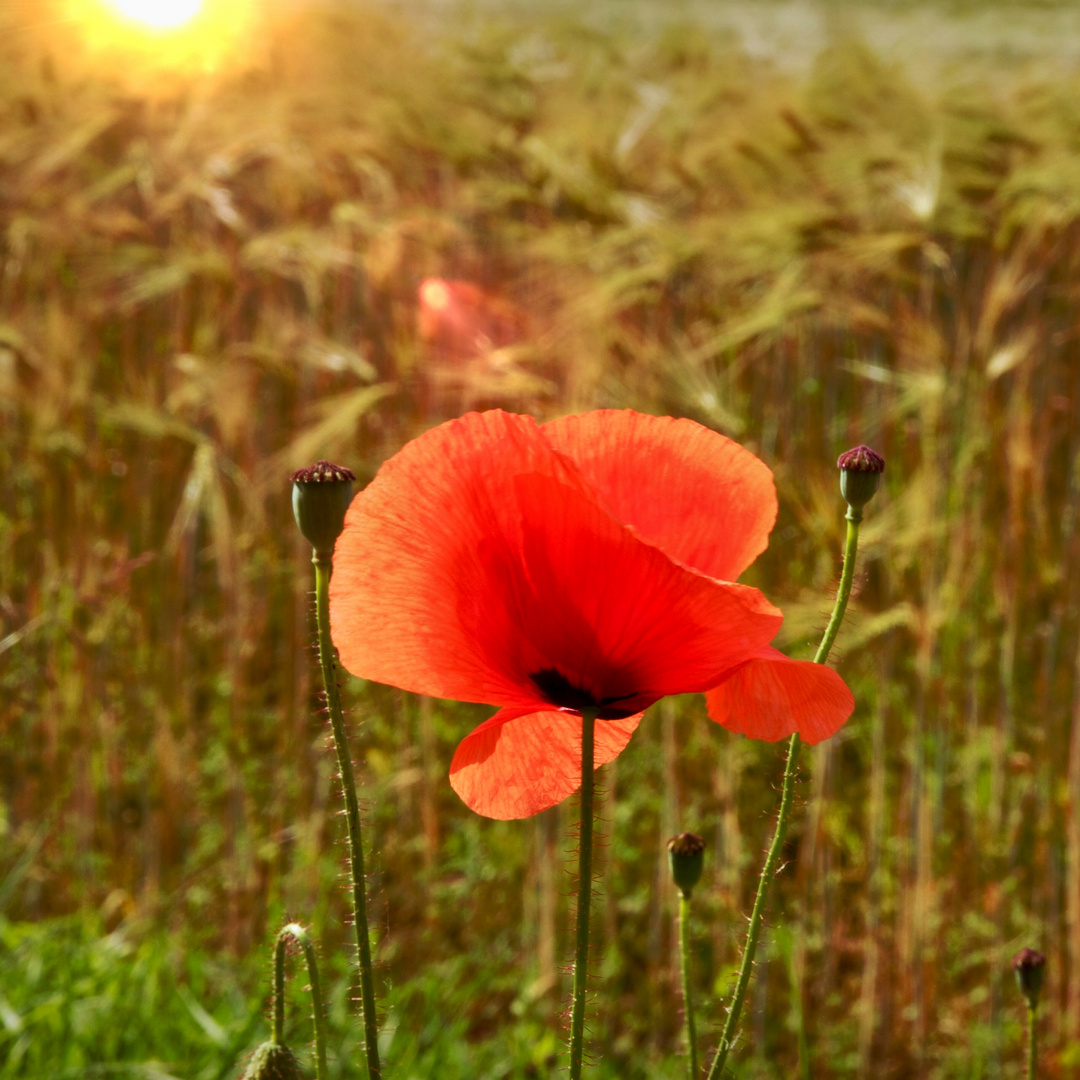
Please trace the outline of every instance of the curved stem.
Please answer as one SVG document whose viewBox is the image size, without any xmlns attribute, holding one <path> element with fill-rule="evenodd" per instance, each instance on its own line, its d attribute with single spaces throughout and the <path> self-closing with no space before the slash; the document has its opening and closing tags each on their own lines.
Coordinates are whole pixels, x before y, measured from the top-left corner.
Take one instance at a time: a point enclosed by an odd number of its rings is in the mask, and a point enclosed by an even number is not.
<svg viewBox="0 0 1080 1080">
<path fill-rule="evenodd" d="M 784 776 L 780 808 L 773 839 L 768 850 L 760 877 L 749 925 L 746 943 L 730 1008 L 722 1031 L 716 1056 L 708 1073 L 707 1080 L 719 1080 L 734 1040 L 737 1025 L 751 976 L 755 954 L 762 927 L 768 892 L 784 843 L 793 799 L 795 779 L 801 744 L 798 732 L 791 736 Z M 832 614 L 814 659 L 814 663 L 825 663 L 843 619 L 850 595 L 855 566 L 861 513 L 849 507 L 846 517 L 847 524 L 842 573 Z"/>
<path fill-rule="evenodd" d="M 579 847 L 579 873 L 577 907 L 576 947 L 572 998 L 570 1049 L 570 1080 L 581 1080 L 589 935 L 589 921 L 592 886 L 592 850 L 594 783 L 594 739 L 596 716 L 594 711 L 582 710 L 582 772 Z"/>
<path fill-rule="evenodd" d="M 689 927 L 690 900 L 687 895 L 680 891 L 679 910 L 679 938 L 681 961 L 682 986 L 689 1052 L 688 1076 L 690 1080 L 696 1080 L 698 1069 L 698 1061 L 695 1023 L 692 994 L 690 938 Z"/>
<path fill-rule="evenodd" d="M 718 1050 L 706 1080 L 714 1080 L 721 1076 L 728 1053 L 733 1045 L 735 1032 L 751 976 L 756 949 L 761 932 L 768 890 L 784 843 L 794 788 L 794 781 L 801 744 L 800 736 L 795 732 L 790 740 L 779 814 L 775 833 L 764 863 L 750 920 L 744 952 L 732 1001 L 720 1039 Z"/>
<path fill-rule="evenodd" d="M 862 513 L 849 507 L 845 518 L 847 523 L 841 576 L 832 614 L 814 658 L 814 663 L 825 663 L 843 620 L 850 596 L 854 573 L 858 542 L 859 528 L 862 518 Z"/>
<path fill-rule="evenodd" d="M 327 1080 L 325 1017 L 317 961 L 310 937 L 305 929 L 298 924 L 292 923 L 282 929 L 278 936 L 275 947 L 275 986 L 272 1042 L 279 1045 L 283 1044 L 285 989 L 285 956 L 287 939 L 291 937 L 301 946 L 307 963 L 312 1000 L 316 1053 L 316 1080 Z"/>
<path fill-rule="evenodd" d="M 359 955 L 361 999 L 364 1030 L 364 1042 L 369 1080 L 381 1080 L 373 975 L 365 892 L 365 873 L 359 810 L 351 758 L 348 747 L 336 677 L 336 654 L 330 637 L 328 591 L 331 569 L 331 556 L 316 551 L 313 556 L 316 580 L 316 605 L 319 655 L 340 775 L 345 799 L 353 896 L 354 922 Z"/>
<path fill-rule="evenodd" d="M 279 935 L 275 944 L 272 1042 L 279 1045 L 283 1044 L 284 1040 L 285 988 L 285 952 L 286 938 L 291 935 L 290 928 L 285 928 Z"/>
<path fill-rule="evenodd" d="M 1027 1080 L 1035 1080 L 1036 1074 L 1036 1008 L 1029 1005 L 1027 1010 L 1028 1018 L 1028 1049 L 1027 1072 Z"/>
</svg>

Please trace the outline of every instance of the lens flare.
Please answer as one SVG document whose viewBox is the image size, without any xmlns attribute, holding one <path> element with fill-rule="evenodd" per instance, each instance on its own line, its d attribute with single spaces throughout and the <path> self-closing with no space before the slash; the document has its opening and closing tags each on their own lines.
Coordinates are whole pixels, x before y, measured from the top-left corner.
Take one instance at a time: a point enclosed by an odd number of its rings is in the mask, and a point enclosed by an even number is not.
<svg viewBox="0 0 1080 1080">
<path fill-rule="evenodd" d="M 111 0 L 112 7 L 121 15 L 151 28 L 163 30 L 179 27 L 196 16 L 202 8 L 202 0 Z"/>
</svg>

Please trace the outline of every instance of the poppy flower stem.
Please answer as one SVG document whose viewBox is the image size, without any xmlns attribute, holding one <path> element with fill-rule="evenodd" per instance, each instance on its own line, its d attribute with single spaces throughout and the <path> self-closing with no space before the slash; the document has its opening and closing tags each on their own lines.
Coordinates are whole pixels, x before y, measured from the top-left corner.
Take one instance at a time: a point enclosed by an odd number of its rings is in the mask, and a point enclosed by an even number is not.
<svg viewBox="0 0 1080 1080">
<path fill-rule="evenodd" d="M 369 1080 L 381 1080 L 372 962 L 366 906 L 364 857 L 362 843 L 359 809 L 351 758 L 347 741 L 336 675 L 337 661 L 330 634 L 329 615 L 329 583 L 331 571 L 331 554 L 316 550 L 313 556 L 316 580 L 316 605 L 319 655 L 340 775 L 345 799 L 353 896 L 354 920 L 359 956 L 361 1000 L 363 1017 L 365 1050 Z"/>
<path fill-rule="evenodd" d="M 283 1046 L 285 999 L 285 958 L 287 941 L 290 937 L 299 944 L 304 953 L 308 969 L 312 1000 L 316 1055 L 316 1080 L 327 1080 L 325 1019 L 319 974 L 314 948 L 309 935 L 303 927 L 294 922 L 283 928 L 277 938 L 275 947 L 274 997 L 272 1043 Z"/>
<path fill-rule="evenodd" d="M 580 795 L 579 869 L 577 908 L 576 946 L 572 998 L 570 1048 L 570 1080 L 580 1080 L 582 1067 L 584 1024 L 592 883 L 592 850 L 594 787 L 594 752 L 596 712 L 585 708 L 582 712 L 582 779 Z"/>
<path fill-rule="evenodd" d="M 1046 956 L 1036 950 L 1024 947 L 1013 959 L 1012 964 L 1018 987 L 1026 1000 L 1028 1024 L 1028 1041 L 1027 1076 L 1028 1080 L 1035 1080 L 1037 1065 L 1036 1038 L 1036 1013 L 1039 997 L 1045 981 Z"/>
<path fill-rule="evenodd" d="M 777 867 L 787 831 L 801 746 L 800 736 L 796 731 L 790 739 L 782 789 L 781 802 L 774 835 L 765 859 L 749 924 L 745 947 L 731 1004 L 721 1035 L 717 1052 L 707 1076 L 707 1080 L 719 1080 L 734 1042 L 735 1034 L 752 972 L 755 954 L 763 923 L 768 891 Z M 846 516 L 847 525 L 842 572 L 833 611 L 814 659 L 814 663 L 825 663 L 843 620 L 851 591 L 857 552 L 859 525 L 862 519 L 861 508 L 849 507 Z"/>
<path fill-rule="evenodd" d="M 1036 1006 L 1030 1003 L 1027 1008 L 1028 1030 L 1028 1037 L 1027 1080 L 1035 1080 L 1037 1065 L 1037 1049 Z"/>
<path fill-rule="evenodd" d="M 689 1052 L 688 1073 L 689 1080 L 696 1080 L 698 1069 L 698 1062 L 695 1021 L 693 1007 L 691 975 L 691 959 L 689 926 L 690 914 L 690 897 L 682 891 L 679 901 L 679 941 L 680 945 L 682 985 Z"/>
</svg>

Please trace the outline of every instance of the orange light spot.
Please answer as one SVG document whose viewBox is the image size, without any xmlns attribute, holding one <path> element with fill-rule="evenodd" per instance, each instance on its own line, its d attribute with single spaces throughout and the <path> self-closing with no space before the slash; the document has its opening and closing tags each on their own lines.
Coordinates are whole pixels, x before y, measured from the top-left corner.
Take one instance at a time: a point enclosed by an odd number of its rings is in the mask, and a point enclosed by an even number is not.
<svg viewBox="0 0 1080 1080">
<path fill-rule="evenodd" d="M 451 295 L 448 286 L 442 279 L 430 278 L 423 281 L 419 288 L 419 292 L 421 303 L 428 308 L 438 311 L 444 311 L 448 309 L 451 303 Z"/>
</svg>

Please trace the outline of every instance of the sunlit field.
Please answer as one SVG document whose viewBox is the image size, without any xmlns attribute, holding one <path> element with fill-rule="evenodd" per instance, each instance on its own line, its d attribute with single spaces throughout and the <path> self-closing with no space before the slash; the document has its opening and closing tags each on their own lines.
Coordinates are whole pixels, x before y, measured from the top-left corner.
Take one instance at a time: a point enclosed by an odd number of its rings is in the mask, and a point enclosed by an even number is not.
<svg viewBox="0 0 1080 1080">
<path fill-rule="evenodd" d="M 800 33 L 800 5 L 775 4 L 754 23 L 738 5 L 689 6 L 676 18 L 644 0 L 604 19 L 569 5 L 391 5 L 57 2 L 0 4 L 0 1078 L 119 1076 L 225 1080 L 267 1036 L 271 944 L 290 918 L 309 925 L 324 965 L 331 1078 L 363 1077 L 340 796 L 315 654 L 311 553 L 291 519 L 289 473 L 325 457 L 369 482 L 382 462 L 423 431 L 469 410 L 497 407 L 545 419 L 608 406 L 690 418 L 744 444 L 774 469 L 781 510 L 767 550 L 744 577 L 785 611 L 779 648 L 809 659 L 832 607 L 845 531 L 836 455 L 863 442 L 885 455 L 884 485 L 865 515 L 853 601 L 832 658 L 857 700 L 853 718 L 832 738 L 808 751 L 729 1077 L 1005 1079 L 1025 1076 L 1025 1010 L 1009 961 L 1024 946 L 1047 955 L 1039 1028 L 1039 1077 L 1080 1078 L 1080 39 L 1069 6 L 868 5 L 861 25 L 830 4 Z M 455 746 L 490 710 L 348 678 L 342 689 L 364 815 L 381 1050 L 387 1080 L 482 1080 L 565 1076 L 578 814 L 574 798 L 526 820 L 493 821 L 468 811 L 447 781 Z M 635 1080 L 686 1077 L 676 909 L 665 843 L 683 830 L 705 837 L 705 875 L 693 898 L 694 980 L 702 1055 L 714 1051 L 777 806 L 785 745 L 737 737 L 708 720 L 701 694 L 655 704 L 618 760 L 601 768 L 586 1077 Z M 310 1009 L 297 956 L 285 1032 L 312 1076 Z M 486 313 L 483 332 L 448 343 L 432 310 L 471 295 Z"/>
</svg>

